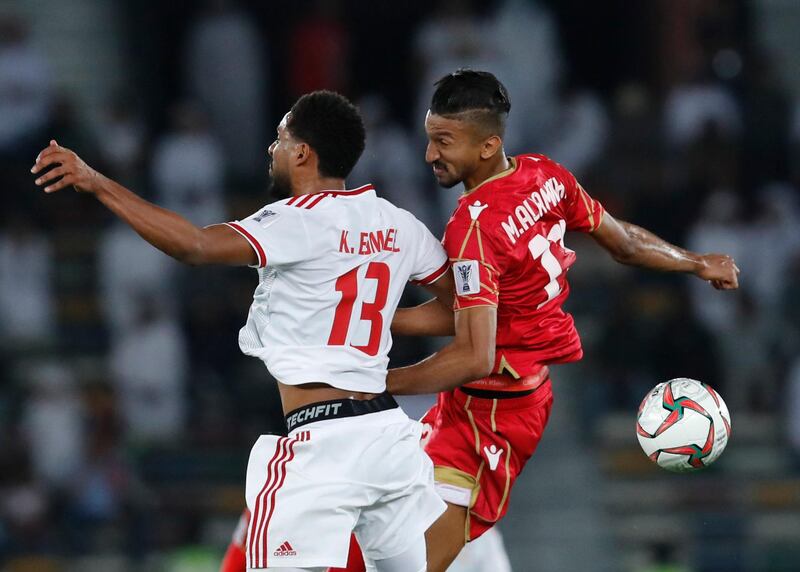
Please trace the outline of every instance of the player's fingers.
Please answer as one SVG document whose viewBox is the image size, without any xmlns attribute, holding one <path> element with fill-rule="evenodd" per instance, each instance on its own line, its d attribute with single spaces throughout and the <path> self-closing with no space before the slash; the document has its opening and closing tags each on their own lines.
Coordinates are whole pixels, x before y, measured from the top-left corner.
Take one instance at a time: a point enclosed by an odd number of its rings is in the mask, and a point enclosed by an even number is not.
<svg viewBox="0 0 800 572">
<path fill-rule="evenodd" d="M 31 170 L 32 173 L 37 174 L 49 166 L 56 163 L 63 163 L 68 159 L 68 154 L 60 150 L 54 151 L 46 155 L 42 154 L 41 158 L 38 158 L 36 163 Z"/>
<path fill-rule="evenodd" d="M 53 145 L 53 141 L 52 143 L 42 150 L 37 157 L 35 162 L 38 163 L 44 158 L 53 154 L 64 150 L 65 149 L 57 145 Z"/>
<path fill-rule="evenodd" d="M 59 181 L 51 185 L 45 187 L 44 190 L 47 193 L 51 193 L 56 192 L 64 188 L 73 184 L 74 180 L 72 176 L 68 175 Z"/>
<path fill-rule="evenodd" d="M 68 168 L 62 165 L 51 170 L 35 180 L 36 185 L 40 186 L 49 182 L 57 178 L 64 175 L 68 172 Z"/>
</svg>

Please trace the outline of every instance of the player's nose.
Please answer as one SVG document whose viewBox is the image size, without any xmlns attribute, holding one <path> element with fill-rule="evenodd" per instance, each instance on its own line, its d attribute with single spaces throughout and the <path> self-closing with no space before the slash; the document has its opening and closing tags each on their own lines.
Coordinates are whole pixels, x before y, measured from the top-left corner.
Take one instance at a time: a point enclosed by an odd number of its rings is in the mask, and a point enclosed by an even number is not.
<svg viewBox="0 0 800 572">
<path fill-rule="evenodd" d="M 433 144 L 429 142 L 426 148 L 425 159 L 427 163 L 432 163 L 440 158 L 440 154 L 436 148 Z"/>
<path fill-rule="evenodd" d="M 273 142 L 269 147 L 268 150 L 268 154 L 271 158 L 273 156 L 274 150 L 276 146 L 277 142 Z"/>
</svg>

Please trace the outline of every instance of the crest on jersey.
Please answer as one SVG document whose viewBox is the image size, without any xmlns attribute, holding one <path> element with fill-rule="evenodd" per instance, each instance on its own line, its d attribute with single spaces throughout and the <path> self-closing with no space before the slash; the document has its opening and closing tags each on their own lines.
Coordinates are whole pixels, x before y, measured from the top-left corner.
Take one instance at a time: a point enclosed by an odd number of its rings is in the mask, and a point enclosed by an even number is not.
<svg viewBox="0 0 800 572">
<path fill-rule="evenodd" d="M 474 260 L 460 261 L 454 264 L 453 268 L 456 285 L 456 293 L 462 296 L 476 294 L 480 293 L 480 278 L 479 274 L 478 261 Z"/>
<path fill-rule="evenodd" d="M 476 200 L 473 204 L 468 206 L 468 209 L 472 220 L 477 220 L 482 212 L 487 208 L 488 208 L 488 204 L 482 204 Z"/>
</svg>

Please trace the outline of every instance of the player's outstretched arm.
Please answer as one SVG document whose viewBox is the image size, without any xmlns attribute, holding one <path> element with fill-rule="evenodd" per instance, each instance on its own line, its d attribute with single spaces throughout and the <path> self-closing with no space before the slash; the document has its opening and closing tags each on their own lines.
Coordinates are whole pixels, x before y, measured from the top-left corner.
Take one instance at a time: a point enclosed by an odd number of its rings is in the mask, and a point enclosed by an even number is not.
<svg viewBox="0 0 800 572">
<path fill-rule="evenodd" d="M 409 308 L 399 308 L 396 312 L 391 325 L 391 332 L 396 335 L 425 336 L 450 336 L 455 335 L 455 328 L 453 308 L 454 279 L 450 272 L 446 272 L 443 276 L 430 285 L 425 285 L 424 288 L 434 294 L 436 297 L 420 305 Z"/>
<path fill-rule="evenodd" d="M 214 225 L 204 228 L 198 227 L 179 215 L 142 199 L 124 187 L 91 168 L 75 153 L 52 140 L 49 146 L 40 153 L 31 171 L 35 174 L 43 173 L 34 182 L 47 193 L 52 193 L 72 185 L 77 191 L 92 194 L 115 214 L 129 225 L 145 240 L 168 255 L 182 262 L 193 265 L 208 264 L 253 265 L 258 262 L 256 254 L 244 238 L 232 229 L 224 225 Z"/>
<path fill-rule="evenodd" d="M 592 237 L 620 263 L 668 272 L 681 272 L 693 274 L 702 279 L 710 282 L 715 289 L 738 289 L 738 278 L 739 270 L 732 258 L 724 254 L 698 254 L 670 244 L 649 231 L 633 224 L 616 219 L 606 212 L 599 227 L 591 233 Z"/>
<path fill-rule="evenodd" d="M 467 382 L 490 375 L 494 365 L 497 315 L 495 306 L 478 306 L 461 310 L 455 313 L 455 339 L 439 352 L 414 365 L 390 370 L 387 379 L 387 390 L 391 393 L 400 395 L 434 393 L 451 390 Z"/>
</svg>

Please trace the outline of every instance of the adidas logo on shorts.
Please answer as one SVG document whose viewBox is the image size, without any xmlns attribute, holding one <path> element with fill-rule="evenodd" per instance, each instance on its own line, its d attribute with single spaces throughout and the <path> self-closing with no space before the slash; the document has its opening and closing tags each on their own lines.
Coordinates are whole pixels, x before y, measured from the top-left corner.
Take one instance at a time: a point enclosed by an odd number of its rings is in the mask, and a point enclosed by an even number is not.
<svg viewBox="0 0 800 572">
<path fill-rule="evenodd" d="M 286 541 L 274 552 L 274 556 L 284 557 L 291 556 L 295 556 L 296 552 L 288 541 Z"/>
</svg>

